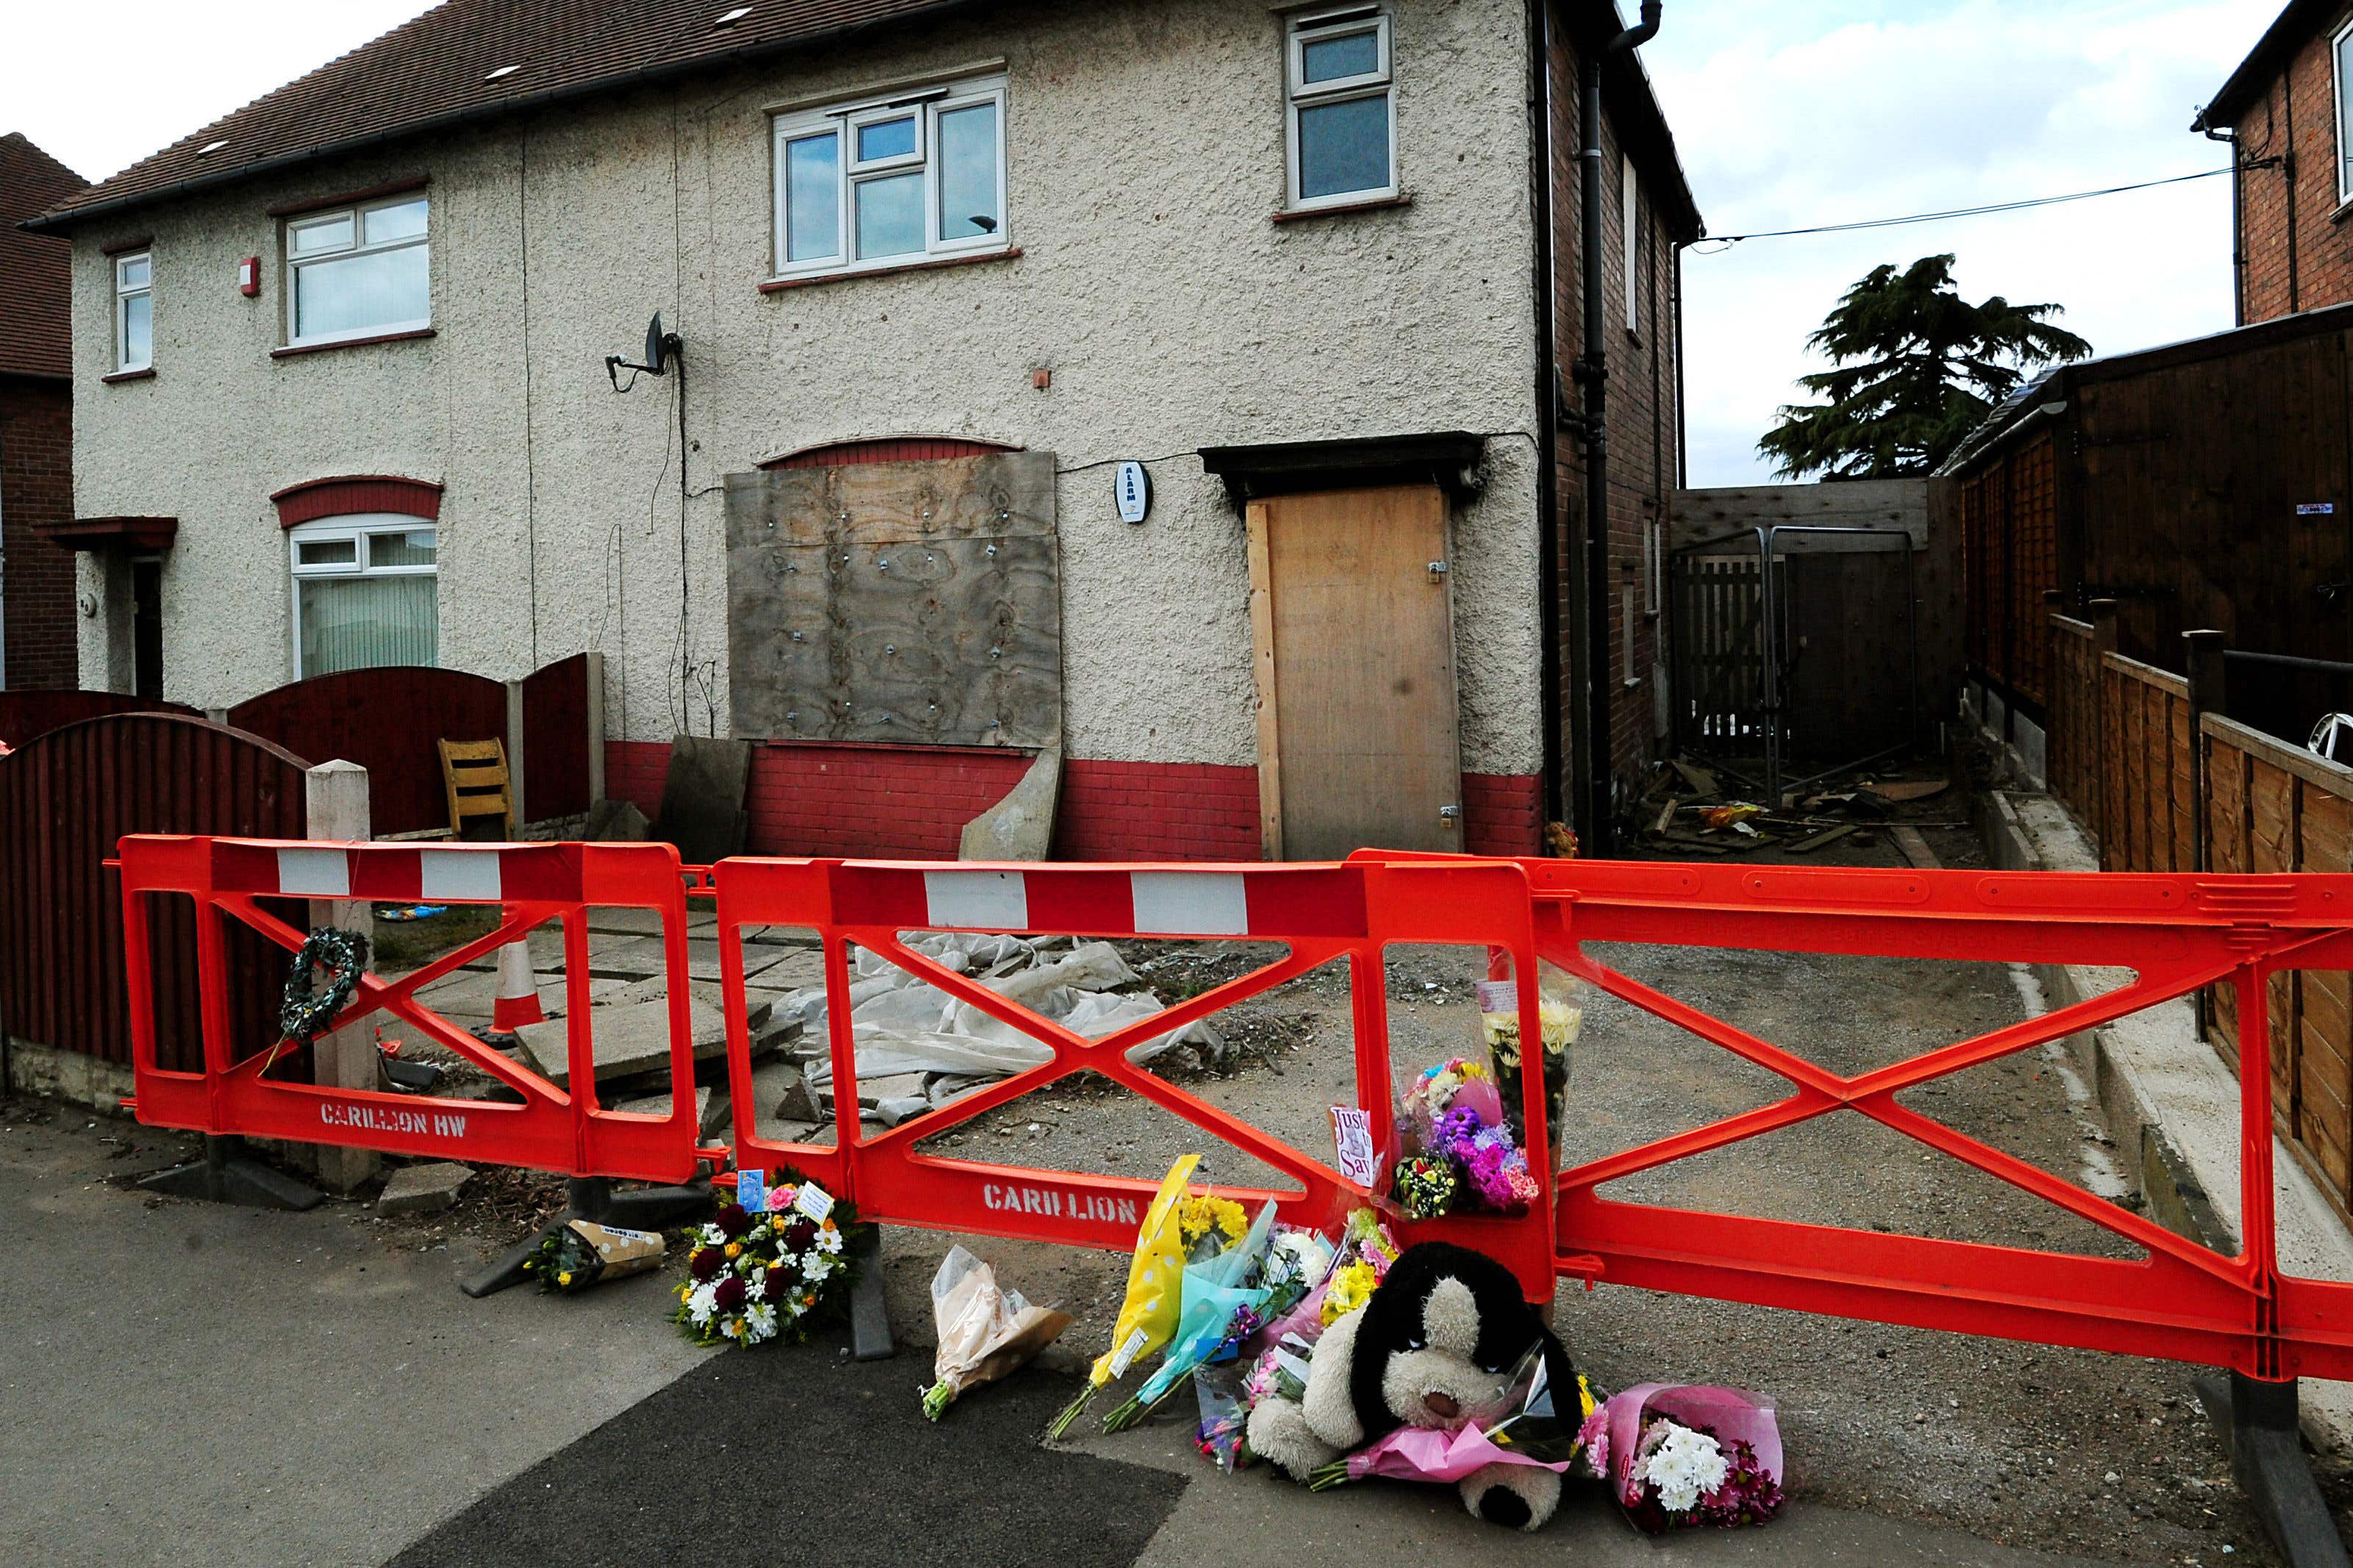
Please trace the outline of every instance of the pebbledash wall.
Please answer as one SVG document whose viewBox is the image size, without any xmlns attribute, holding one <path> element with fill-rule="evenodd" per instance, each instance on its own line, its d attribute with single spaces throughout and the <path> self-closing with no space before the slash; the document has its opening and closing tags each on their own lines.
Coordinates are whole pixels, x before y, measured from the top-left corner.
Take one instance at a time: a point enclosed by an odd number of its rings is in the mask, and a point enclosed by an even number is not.
<svg viewBox="0 0 2353 1568">
<path fill-rule="evenodd" d="M 1147 8 L 1023 5 L 609 102 L 285 173 L 83 226 L 76 235 L 77 512 L 180 520 L 162 582 L 167 697 L 204 707 L 232 702 L 291 675 L 288 561 L 272 492 L 330 475 L 395 475 L 440 484 L 440 662 L 500 676 L 588 647 L 606 653 L 609 794 L 654 805 L 671 734 L 728 731 L 721 477 L 820 443 L 934 434 L 1052 451 L 1059 458 L 1067 763 L 1058 853 L 1077 857 L 1256 858 L 1259 847 L 1247 567 L 1243 522 L 1193 453 L 1198 447 L 1466 429 L 1487 437 L 1482 494 L 1453 509 L 1451 553 L 1468 848 L 1532 851 L 1540 830 L 1535 435 L 1525 7 L 1405 0 L 1393 5 L 1398 168 L 1410 204 L 1283 224 L 1283 52 L 1278 15 L 1255 0 L 1178 0 Z M 779 108 L 998 68 L 1008 76 L 1008 224 L 1016 258 L 770 291 L 770 113 Z M 957 829 L 1019 777 L 1022 755 L 770 742 L 754 753 L 754 847 L 776 852 L 954 854 Z M 419 176 L 430 179 L 433 335 L 286 355 L 276 205 Z M 111 385 L 108 246 L 153 235 L 155 374 Z M 684 526 L 671 384 L 649 379 L 616 396 L 602 357 L 635 350 L 655 310 L 686 342 Z M 1155 488 L 1148 523 L 1116 519 L 1109 462 L 1145 458 Z M 104 685 L 124 616 L 81 621 L 84 682 Z M 264 258 L 261 297 L 237 293 L 237 261 Z M 102 558 L 82 558 L 80 589 L 109 592 Z"/>
</svg>

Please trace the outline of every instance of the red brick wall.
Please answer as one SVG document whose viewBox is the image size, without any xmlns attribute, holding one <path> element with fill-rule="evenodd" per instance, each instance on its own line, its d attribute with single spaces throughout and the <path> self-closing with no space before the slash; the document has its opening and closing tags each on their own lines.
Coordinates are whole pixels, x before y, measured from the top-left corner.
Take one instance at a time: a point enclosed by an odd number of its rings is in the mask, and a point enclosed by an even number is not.
<svg viewBox="0 0 2353 1568">
<path fill-rule="evenodd" d="M 1022 776 L 1028 758 L 1015 753 L 849 745 L 771 744 L 755 747 L 749 791 L 750 849 L 756 853 L 884 858 L 955 858 L 964 825 L 1000 799 Z M 1256 768 L 1204 764 L 1145 763 L 1073 759 L 1065 763 L 1053 854 L 1060 860 L 1255 861 L 1260 858 L 1259 797 Z M 1468 774 L 1464 779 L 1467 848 L 1480 854 L 1535 853 L 1540 830 L 1539 781 L 1533 776 Z M 650 817 L 658 811 L 669 752 L 667 743 L 613 742 L 607 746 L 607 793 L 635 803 Z"/>
<path fill-rule="evenodd" d="M 2243 321 L 2250 322 L 2353 300 L 2353 225 L 2333 221 L 2338 209 L 2335 93 L 2328 39 L 2342 16 L 2329 16 L 2234 127 L 2241 164 L 2284 160 L 2272 167 L 2242 167 L 2240 235 Z M 2290 240 L 2291 198 L 2294 211 L 2293 267 Z"/>
<path fill-rule="evenodd" d="M 1652 610 L 1648 580 L 1653 526 L 1663 524 L 1676 481 L 1672 243 L 1654 192 L 1642 190 L 1639 216 L 1646 230 L 1637 278 L 1639 329 L 1626 331 L 1627 275 L 1621 186 L 1621 142 L 1605 106 L 1601 248 L 1605 302 L 1609 498 L 1608 517 L 1611 723 L 1609 741 L 1613 772 L 1631 781 L 1658 752 L 1653 686 L 1667 647 L 1663 604 Z M 1565 374 L 1583 351 L 1580 67 L 1567 30 L 1556 22 L 1552 68 L 1556 354 Z M 1568 770 L 1580 769 L 1569 742 L 1569 707 L 1577 700 L 1587 658 L 1574 633 L 1570 568 L 1585 508 L 1586 459 L 1580 444 L 1565 434 L 1559 444 L 1558 579 L 1554 585 L 1564 682 L 1559 746 Z M 1627 590 L 1631 592 L 1633 658 L 1628 665 Z M 1572 405 L 1581 402 L 1582 391 L 1571 381 L 1567 391 Z"/>
<path fill-rule="evenodd" d="M 0 377 L 0 554 L 5 554 L 5 578 L 0 578 L 0 615 L 5 615 L 5 685 L 14 689 L 73 689 L 78 683 L 72 552 L 35 535 L 36 523 L 65 523 L 72 519 L 70 387 L 65 382 Z"/>
</svg>

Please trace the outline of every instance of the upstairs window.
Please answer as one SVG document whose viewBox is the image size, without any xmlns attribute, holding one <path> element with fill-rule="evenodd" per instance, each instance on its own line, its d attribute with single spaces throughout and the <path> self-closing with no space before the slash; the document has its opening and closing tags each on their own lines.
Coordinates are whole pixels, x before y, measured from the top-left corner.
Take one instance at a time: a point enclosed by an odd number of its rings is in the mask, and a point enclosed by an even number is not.
<svg viewBox="0 0 2353 1568">
<path fill-rule="evenodd" d="M 381 202 L 301 216 L 288 221 L 285 235 L 290 347 L 425 330 L 430 325 L 429 286 L 428 201 L 424 195 L 405 195 Z"/>
<path fill-rule="evenodd" d="M 1641 327 L 1641 308 L 1645 281 L 1642 271 L 1642 220 L 1638 177 L 1632 159 L 1621 154 L 1621 218 L 1625 308 L 1625 331 L 1631 336 L 1639 333 Z"/>
<path fill-rule="evenodd" d="M 435 665 L 438 661 L 437 528 L 417 518 L 388 514 L 365 514 L 322 519 L 290 529 L 296 679 L 355 668 L 406 665 Z"/>
<path fill-rule="evenodd" d="M 1289 205 L 1294 211 L 1379 199 L 1397 195 L 1389 17 L 1373 6 L 1343 11 L 1327 10 L 1291 18 L 1287 50 Z"/>
<path fill-rule="evenodd" d="M 2353 81 L 2348 81 L 2353 75 L 2353 21 L 2348 21 L 2334 35 L 2332 45 L 2337 142 L 2337 188 L 2339 204 L 2353 200 Z"/>
<path fill-rule="evenodd" d="M 114 369 L 117 374 L 142 371 L 152 367 L 152 253 L 140 250 L 114 257 Z"/>
<path fill-rule="evenodd" d="M 775 124 L 775 268 L 780 278 L 857 271 L 1007 248 L 1005 86 L 1003 78 L 992 78 L 778 118 Z"/>
</svg>

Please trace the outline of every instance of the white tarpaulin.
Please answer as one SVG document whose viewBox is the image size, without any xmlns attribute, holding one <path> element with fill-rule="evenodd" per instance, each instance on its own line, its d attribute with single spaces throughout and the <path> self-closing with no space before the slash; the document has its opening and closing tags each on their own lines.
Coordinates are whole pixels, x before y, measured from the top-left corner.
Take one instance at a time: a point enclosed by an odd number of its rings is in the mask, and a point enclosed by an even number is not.
<svg viewBox="0 0 2353 1568">
<path fill-rule="evenodd" d="M 861 1096 L 885 1121 L 894 1122 L 976 1086 L 1044 1063 L 1053 1054 L 1042 1041 L 950 995 L 875 953 L 855 950 L 849 1003 Z M 1109 942 L 1087 942 L 1056 953 L 1067 939 L 955 933 L 906 933 L 908 947 L 1078 1035 L 1096 1039 L 1166 1009 L 1149 993 L 1118 991 L 1140 979 Z M 821 986 L 791 993 L 778 1004 L 776 1016 L 804 1022 L 807 1082 L 814 1094 L 830 1099 L 832 1080 L 827 996 Z M 1130 1061 L 1147 1062 L 1177 1044 L 1198 1046 L 1212 1056 L 1222 1053 L 1222 1040 L 1205 1021 L 1148 1039 L 1126 1052 Z M 870 1087 L 889 1081 L 895 1094 L 879 1095 Z"/>
</svg>

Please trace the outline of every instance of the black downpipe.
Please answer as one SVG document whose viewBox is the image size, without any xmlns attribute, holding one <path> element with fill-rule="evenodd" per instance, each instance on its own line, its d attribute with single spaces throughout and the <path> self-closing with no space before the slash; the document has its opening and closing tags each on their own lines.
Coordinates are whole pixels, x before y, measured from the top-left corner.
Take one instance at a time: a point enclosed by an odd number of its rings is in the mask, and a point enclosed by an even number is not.
<svg viewBox="0 0 2353 1568">
<path fill-rule="evenodd" d="M 1607 857 L 1612 847 L 1611 700 L 1609 579 L 1606 309 L 1603 282 L 1604 197 L 1601 96 L 1603 66 L 1607 56 L 1631 51 L 1656 36 L 1661 24 L 1662 0 L 1642 0 L 1640 25 L 1620 33 L 1582 60 L 1582 217 L 1579 238 L 1584 311 L 1582 353 L 1572 372 L 1585 395 L 1578 426 L 1585 443 L 1587 492 L 1581 556 L 1586 744 L 1579 762 L 1585 813 L 1578 825 L 1584 854 Z"/>
<path fill-rule="evenodd" d="M 2231 150 L 2232 226 L 2232 262 L 2234 308 L 2234 326 L 2245 326 L 2247 256 L 2243 229 L 2244 219 L 2242 177 L 2244 168 L 2232 130 L 2217 128 L 2205 122 L 2202 110 L 2196 126 L 2207 139 L 2222 144 Z"/>
<path fill-rule="evenodd" d="M 1556 368 L 1553 172 L 1553 105 L 1551 90 L 1551 0 L 1529 0 L 1531 148 L 1535 237 L 1534 289 L 1536 348 L 1535 396 L 1537 416 L 1538 600 L 1540 632 L 1539 702 L 1542 727 L 1540 786 L 1546 822 L 1577 819 L 1566 802 L 1561 741 L 1562 689 L 1558 595 L 1558 427 L 1560 412 Z"/>
</svg>

